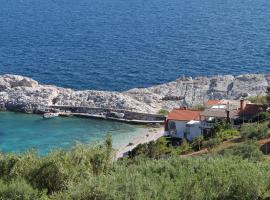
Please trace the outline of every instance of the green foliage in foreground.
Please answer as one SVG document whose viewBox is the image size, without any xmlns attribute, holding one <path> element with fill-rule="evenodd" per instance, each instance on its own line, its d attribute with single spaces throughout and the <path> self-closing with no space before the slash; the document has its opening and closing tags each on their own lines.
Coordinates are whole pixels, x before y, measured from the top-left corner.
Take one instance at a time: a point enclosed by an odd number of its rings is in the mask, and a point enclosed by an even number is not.
<svg viewBox="0 0 270 200">
<path fill-rule="evenodd" d="M 217 135 L 217 139 L 218 138 L 222 141 L 224 141 L 234 138 L 234 137 L 239 135 L 239 131 L 234 129 L 230 129 L 226 130 L 223 130 L 217 133 L 216 137 Z"/>
<path fill-rule="evenodd" d="M 139 200 L 143 199 L 172 200 L 194 200 L 206 199 L 209 200 L 227 200 L 266 199 L 270 198 L 270 162 L 262 157 L 257 146 L 251 142 L 249 143 L 233 147 L 222 153 L 223 156 L 218 155 L 184 158 L 173 153 L 168 156 L 163 157 L 153 153 L 160 159 L 151 159 L 141 155 L 136 157 L 113 162 L 112 156 L 113 152 L 111 145 L 111 140 L 109 137 L 103 145 L 96 145 L 92 146 L 82 145 L 78 145 L 68 152 L 60 151 L 55 151 L 44 157 L 39 157 L 31 151 L 22 155 L 0 154 L 0 200 L 104 200 L 115 200 L 128 199 Z M 166 139 L 161 139 L 154 148 L 163 148 L 163 152 L 167 153 L 168 148 L 173 148 L 165 145 Z M 189 143 L 185 143 L 180 149 L 185 150 L 190 149 Z"/>
<path fill-rule="evenodd" d="M 246 159 L 257 162 L 258 161 L 262 161 L 266 159 L 263 153 L 260 149 L 260 146 L 254 141 L 246 141 L 248 142 L 237 144 L 232 146 L 227 149 L 225 149 L 222 151 L 218 153 L 225 156 L 238 156 L 241 158 Z"/>
<path fill-rule="evenodd" d="M 129 157 L 132 158 L 139 156 L 145 156 L 149 158 L 156 159 L 158 159 L 174 155 L 179 155 L 187 153 L 192 151 L 192 148 L 190 144 L 184 139 L 181 144 L 180 146 L 174 147 L 172 146 L 172 142 L 170 138 L 165 137 L 161 137 L 156 141 L 152 141 L 148 143 L 142 144 L 140 144 L 129 153 Z"/>
<path fill-rule="evenodd" d="M 242 125 L 240 132 L 241 133 L 241 137 L 245 140 L 251 139 L 255 139 L 256 140 L 265 138 L 269 136 L 268 129 L 268 128 L 267 124 L 253 123 L 249 123 L 251 124 L 246 124 Z"/>
<path fill-rule="evenodd" d="M 76 162 L 82 159 L 80 149 L 78 157 L 70 152 L 57 158 L 58 165 L 51 172 L 48 168 L 47 174 L 53 173 L 56 171 L 69 171 L 69 174 L 61 173 L 57 176 L 51 176 L 41 178 L 47 183 L 38 187 L 37 189 L 36 180 L 28 179 L 22 170 L 16 178 L 10 178 L 0 181 L 0 199 L 30 200 L 34 199 L 73 200 L 86 200 L 90 199 L 104 200 L 108 199 L 112 200 L 125 199 L 158 199 L 162 200 L 166 199 L 170 200 L 177 199 L 183 200 L 194 199 L 244 199 L 265 199 L 269 196 L 270 182 L 270 163 L 266 161 L 260 162 L 252 162 L 236 157 L 207 157 L 189 158 L 171 157 L 167 159 L 153 160 L 140 158 L 118 161 L 105 170 L 104 168 L 99 174 L 94 173 L 91 164 L 82 172 L 80 166 L 73 163 L 75 158 Z M 67 183 L 59 190 L 56 184 L 53 192 L 49 193 L 45 184 L 59 182 Z M 28 167 L 39 170 L 39 166 L 31 167 L 32 163 L 22 167 L 30 173 L 38 173 L 27 170 Z M 40 161 L 40 165 L 43 165 L 43 160 L 39 158 L 34 158 Z M 45 158 L 45 160 L 51 160 L 50 156 Z M 20 159 L 24 160 L 24 156 L 20 156 Z M 17 166 L 21 166 L 18 162 Z M 11 168 L 11 172 L 15 168 Z"/>
</svg>

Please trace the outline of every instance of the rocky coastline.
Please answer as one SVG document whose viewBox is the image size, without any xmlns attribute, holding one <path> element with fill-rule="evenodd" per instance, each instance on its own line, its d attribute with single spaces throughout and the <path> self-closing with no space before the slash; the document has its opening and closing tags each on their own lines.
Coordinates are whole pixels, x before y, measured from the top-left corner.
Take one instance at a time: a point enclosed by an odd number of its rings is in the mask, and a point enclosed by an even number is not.
<svg viewBox="0 0 270 200">
<path fill-rule="evenodd" d="M 32 79 L 27 77 L 5 74 L 7 75 L 0 75 L 0 109 L 5 110 L 21 112 L 33 112 L 37 109 L 43 107 L 56 105 L 65 106 L 78 106 L 117 109 L 131 110 L 135 112 L 148 113 L 156 114 L 160 109 L 165 109 L 169 110 L 175 107 L 192 106 L 201 104 L 209 99 L 238 99 L 243 97 L 264 95 L 266 87 L 270 85 L 270 74 L 248 74 L 236 76 L 229 75 L 210 77 L 199 77 L 195 78 L 189 77 L 184 77 L 168 83 L 146 88 L 136 88 L 122 92 L 101 91 L 91 90 L 75 90 L 49 85 L 43 85 Z"/>
</svg>

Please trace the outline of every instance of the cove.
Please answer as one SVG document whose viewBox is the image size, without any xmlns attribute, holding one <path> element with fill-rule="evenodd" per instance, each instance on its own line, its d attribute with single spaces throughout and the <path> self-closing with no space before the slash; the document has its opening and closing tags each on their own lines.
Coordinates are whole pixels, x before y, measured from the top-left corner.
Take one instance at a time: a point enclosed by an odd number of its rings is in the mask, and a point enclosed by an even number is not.
<svg viewBox="0 0 270 200">
<path fill-rule="evenodd" d="M 44 119 L 39 115 L 26 114 L 7 112 L 0 112 L 0 152 L 7 152 L 20 153 L 32 149 L 36 150 L 38 154 L 43 155 L 55 149 L 69 149 L 78 142 L 86 144 L 101 141 L 105 138 L 107 134 L 111 134 L 113 139 L 113 147 L 117 148 L 127 143 L 145 132 L 146 126 L 137 126 L 111 121 L 87 119 L 86 118 L 66 117 L 61 117 L 50 119 Z"/>
</svg>

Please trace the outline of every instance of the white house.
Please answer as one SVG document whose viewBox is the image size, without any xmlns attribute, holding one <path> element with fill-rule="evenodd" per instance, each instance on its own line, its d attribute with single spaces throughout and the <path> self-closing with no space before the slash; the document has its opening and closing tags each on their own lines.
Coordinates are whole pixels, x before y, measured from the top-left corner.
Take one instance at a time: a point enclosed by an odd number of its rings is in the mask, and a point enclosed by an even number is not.
<svg viewBox="0 0 270 200">
<path fill-rule="evenodd" d="M 191 110 L 183 108 L 184 109 L 173 109 L 169 114 L 166 120 L 165 127 L 165 132 L 169 135 L 176 138 L 185 138 L 190 141 L 192 140 L 199 135 L 201 135 L 200 122 L 200 115 L 201 111 L 195 110 Z"/>
</svg>

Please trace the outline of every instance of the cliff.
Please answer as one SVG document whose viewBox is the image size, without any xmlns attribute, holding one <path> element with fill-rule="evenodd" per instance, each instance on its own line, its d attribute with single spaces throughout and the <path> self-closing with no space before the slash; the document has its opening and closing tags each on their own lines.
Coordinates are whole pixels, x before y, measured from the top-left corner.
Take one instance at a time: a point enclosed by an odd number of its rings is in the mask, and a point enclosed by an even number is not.
<svg viewBox="0 0 270 200">
<path fill-rule="evenodd" d="M 132 110 L 138 112 L 155 113 L 162 108 L 165 109 L 172 109 L 173 107 L 190 106 L 200 104 L 211 98 L 219 99 L 223 98 L 234 99 L 238 99 L 242 96 L 249 96 L 264 95 L 266 87 L 270 85 L 270 74 L 247 74 L 236 76 L 229 75 L 210 77 L 212 78 L 202 77 L 193 78 L 187 77 L 178 79 L 172 82 L 147 88 L 137 88 L 122 92 L 115 92 L 88 90 L 80 91 L 48 85 L 41 85 L 36 81 L 26 77 L 14 75 L 4 75 L 0 76 L 0 108 L 10 110 L 25 112 L 32 112 L 34 109 L 50 105 L 63 105 L 78 106 L 101 107 Z"/>
</svg>

